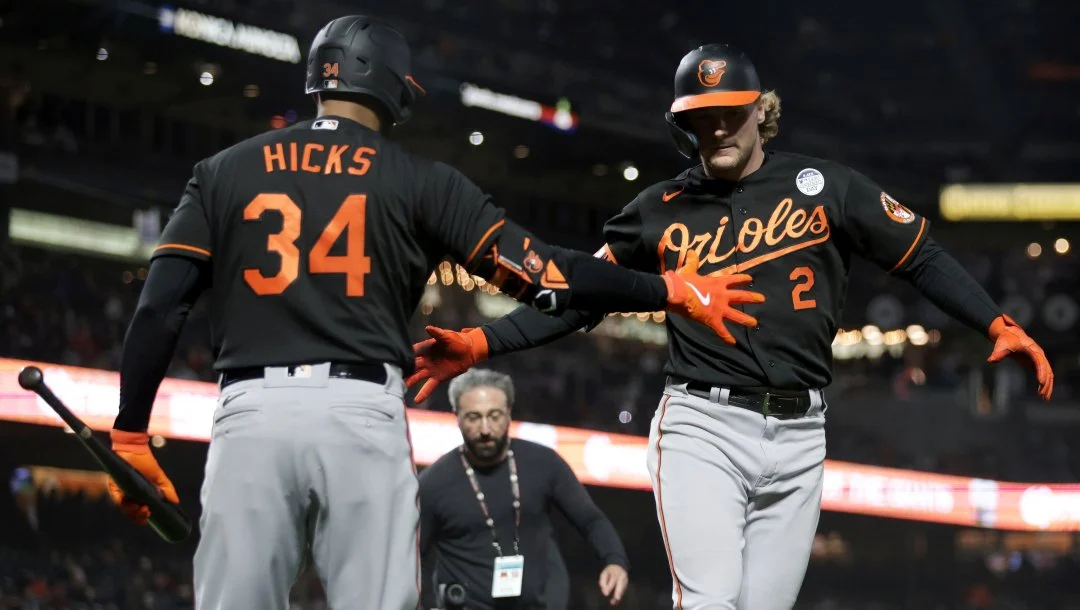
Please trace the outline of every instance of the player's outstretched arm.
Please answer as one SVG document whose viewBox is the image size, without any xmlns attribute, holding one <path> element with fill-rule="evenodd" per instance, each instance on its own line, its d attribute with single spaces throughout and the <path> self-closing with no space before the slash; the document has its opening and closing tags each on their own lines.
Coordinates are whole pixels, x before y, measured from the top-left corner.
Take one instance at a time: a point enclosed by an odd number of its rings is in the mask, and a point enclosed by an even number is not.
<svg viewBox="0 0 1080 610">
<path fill-rule="evenodd" d="M 970 274 L 951 256 L 928 236 L 914 255 L 910 264 L 896 274 L 906 279 L 940 309 L 993 341 L 995 346 L 987 361 L 997 362 L 1011 355 L 1029 362 L 1034 368 L 1039 387 L 1039 395 L 1045 400 L 1050 400 L 1053 388 L 1053 371 L 1041 347 L 1011 318 L 1003 313 L 1000 308 Z"/>
<path fill-rule="evenodd" d="M 763 295 L 733 289 L 751 280 L 747 275 L 715 277 L 697 275 L 696 264 L 680 275 L 670 272 L 662 276 L 634 271 L 614 265 L 585 253 L 551 246 L 512 221 L 477 187 L 463 175 L 445 164 L 435 163 L 430 167 L 424 180 L 418 219 L 421 227 L 445 246 L 448 253 L 471 273 L 487 279 L 509 296 L 546 314 L 556 315 L 570 308 L 586 310 L 596 313 L 669 311 L 683 315 L 712 327 L 725 341 L 734 342 L 722 322 L 726 319 L 742 324 L 752 323 L 752 319 L 730 306 L 734 304 L 764 301 Z"/>
<path fill-rule="evenodd" d="M 571 332 L 595 319 L 595 315 L 568 309 L 565 316 L 551 318 L 553 322 L 543 323 L 536 317 L 545 315 L 538 312 L 528 313 L 522 308 L 510 316 L 480 329 L 468 329 L 458 332 L 428 326 L 427 331 L 431 338 L 414 345 L 416 371 L 405 381 L 411 387 L 423 380 L 424 384 L 414 400 L 418 403 L 425 401 L 440 383 L 454 377 L 489 357 L 491 344 L 496 342 L 506 352 L 501 332 L 517 339 L 517 348 L 522 349 L 548 342 Z M 618 311 L 654 311 L 663 309 L 709 325 L 729 345 L 736 341 L 725 326 L 725 319 L 751 328 L 757 325 L 757 319 L 731 307 L 735 304 L 764 302 L 764 295 L 732 288 L 750 281 L 750 277 L 743 275 L 704 277 L 697 274 L 699 262 L 696 252 L 691 252 L 679 272 L 668 272 L 661 276 L 666 294 L 660 307 L 634 308 L 634 301 L 629 301 L 630 306 L 613 309 L 592 308 L 603 313 Z M 589 256 L 589 261 L 596 269 L 616 276 L 625 273 L 655 277 L 619 267 Z M 576 280 L 595 287 L 585 275 Z"/>
<path fill-rule="evenodd" d="M 960 264 L 929 237 L 929 221 L 901 204 L 864 175 L 851 170 L 843 200 L 841 227 L 858 253 L 890 273 L 907 280 L 938 308 L 996 343 L 989 361 L 996 362 L 1008 354 L 1018 355 L 1034 365 L 1041 398 L 1049 401 L 1053 386 L 1053 372 L 1041 348 L 1013 321 L 1002 313 L 1000 308 L 978 283 Z"/>
</svg>

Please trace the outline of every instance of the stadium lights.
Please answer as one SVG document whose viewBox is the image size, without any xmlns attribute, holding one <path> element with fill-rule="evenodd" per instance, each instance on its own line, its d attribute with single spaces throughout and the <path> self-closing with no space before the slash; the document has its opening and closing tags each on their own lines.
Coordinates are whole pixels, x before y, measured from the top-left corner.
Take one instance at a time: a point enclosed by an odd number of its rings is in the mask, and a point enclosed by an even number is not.
<svg viewBox="0 0 1080 610">
<path fill-rule="evenodd" d="M 929 336 L 925 329 L 920 325 L 911 325 L 906 330 L 908 339 L 912 345 L 919 346 L 926 345 L 929 341 Z"/>
<path fill-rule="evenodd" d="M 1070 249 L 1070 245 L 1069 241 L 1065 238 L 1058 238 L 1054 244 L 1054 249 L 1058 254 L 1063 255 L 1068 253 Z"/>
<path fill-rule="evenodd" d="M 482 133 L 478 131 L 473 131 L 469 136 L 469 141 L 471 145 L 478 146 L 483 143 L 484 137 Z"/>
<path fill-rule="evenodd" d="M 575 131 L 579 122 L 579 117 L 572 112 L 570 102 L 564 98 L 560 99 L 555 106 L 549 106 L 536 101 L 496 92 L 468 83 L 463 83 L 459 90 L 461 103 L 467 107 L 477 107 L 511 116 L 541 123 L 560 131 L 569 133 Z"/>
<path fill-rule="evenodd" d="M 623 170 L 623 175 L 624 179 L 628 181 L 632 181 L 636 180 L 639 176 L 639 171 L 635 166 L 631 165 L 627 165 Z"/>
<path fill-rule="evenodd" d="M 98 61 L 104 61 L 108 59 L 109 55 L 108 51 L 105 47 L 100 47 L 97 51 L 96 57 Z"/>
<path fill-rule="evenodd" d="M 135 228 L 16 208 L 12 208 L 9 219 L 8 236 L 13 243 L 30 245 L 47 249 L 135 261 L 148 260 L 154 244 L 144 243 Z"/>
<path fill-rule="evenodd" d="M 207 71 L 205 71 L 200 74 L 199 81 L 203 86 L 209 86 L 213 84 L 214 78 L 212 74 Z"/>
<path fill-rule="evenodd" d="M 244 52 L 294 64 L 300 63 L 302 56 L 298 41 L 294 36 L 287 34 L 225 19 L 182 8 L 162 7 L 158 10 L 158 20 L 160 31 Z"/>
<path fill-rule="evenodd" d="M 1033 242 L 1027 246 L 1026 251 L 1028 257 L 1033 259 L 1039 257 L 1042 252 L 1042 248 L 1040 244 Z"/>
<path fill-rule="evenodd" d="M 260 92 L 260 88 L 255 84 L 249 84 L 244 87 L 243 92 L 244 97 L 249 98 L 255 98 L 259 96 Z"/>
<path fill-rule="evenodd" d="M 518 159 L 523 159 L 529 156 L 529 148 L 524 145 L 520 145 L 514 148 L 514 156 Z"/>
</svg>

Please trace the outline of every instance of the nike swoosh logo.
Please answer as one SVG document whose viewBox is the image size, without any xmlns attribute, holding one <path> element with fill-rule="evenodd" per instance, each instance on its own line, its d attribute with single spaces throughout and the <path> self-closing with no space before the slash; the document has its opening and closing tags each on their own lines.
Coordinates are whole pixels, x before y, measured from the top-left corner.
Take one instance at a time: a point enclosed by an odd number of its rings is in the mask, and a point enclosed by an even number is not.
<svg viewBox="0 0 1080 610">
<path fill-rule="evenodd" d="M 699 300 L 704 306 L 708 306 L 711 301 L 711 294 L 704 295 L 691 283 L 687 282 L 687 284 L 693 291 L 697 296 Z"/>
<path fill-rule="evenodd" d="M 662 198 L 663 202 L 667 202 L 677 196 L 682 192 L 683 192 L 684 188 L 681 188 L 676 191 L 670 194 L 666 192 L 663 193 Z"/>
</svg>

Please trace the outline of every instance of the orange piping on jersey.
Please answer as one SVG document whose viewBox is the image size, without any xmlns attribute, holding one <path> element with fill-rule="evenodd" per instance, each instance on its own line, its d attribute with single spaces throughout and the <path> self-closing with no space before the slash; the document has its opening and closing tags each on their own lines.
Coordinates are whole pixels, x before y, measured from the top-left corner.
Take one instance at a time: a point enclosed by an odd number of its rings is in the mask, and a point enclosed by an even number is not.
<svg viewBox="0 0 1080 610">
<path fill-rule="evenodd" d="M 677 575 L 669 540 L 663 508 L 662 495 L 661 473 L 662 455 L 660 443 L 663 435 L 661 427 L 666 413 L 666 407 L 670 396 L 665 396 L 660 408 L 661 412 L 657 424 L 657 440 L 656 445 L 657 455 L 656 478 L 656 492 L 659 517 L 664 545 L 677 595 L 676 604 L 677 610 L 682 610 L 682 599 L 683 595 L 680 581 Z"/>
<path fill-rule="evenodd" d="M 426 89 L 425 89 L 410 75 L 406 76 L 406 80 L 419 90 L 422 94 L 427 95 Z"/>
<path fill-rule="evenodd" d="M 710 276 L 720 276 L 735 273 L 739 273 L 767 262 L 781 257 L 796 251 L 828 241 L 831 235 L 828 234 L 810 241 L 789 246 L 779 250 L 762 255 L 738 264 L 729 266 L 714 272 L 707 274 Z"/>
<path fill-rule="evenodd" d="M 913 252 L 924 232 L 926 223 L 926 219 L 922 218 L 919 231 L 911 245 L 899 262 L 891 269 L 889 273 L 893 273 L 905 263 Z"/>
<path fill-rule="evenodd" d="M 201 254 L 210 257 L 211 253 L 210 251 L 197 247 L 180 244 L 161 244 L 154 249 L 154 252 L 165 249 L 175 249 L 186 250 Z"/>
<path fill-rule="evenodd" d="M 490 235 L 505 224 L 505 220 L 500 220 L 491 226 L 478 241 L 476 245 L 466 261 L 465 267 L 468 267 Z"/>
</svg>

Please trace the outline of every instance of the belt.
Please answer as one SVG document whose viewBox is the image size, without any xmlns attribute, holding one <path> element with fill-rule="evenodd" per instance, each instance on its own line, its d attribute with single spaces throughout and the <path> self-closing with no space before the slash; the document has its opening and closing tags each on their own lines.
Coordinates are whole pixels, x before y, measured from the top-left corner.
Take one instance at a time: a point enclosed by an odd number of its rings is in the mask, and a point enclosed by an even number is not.
<svg viewBox="0 0 1080 610">
<path fill-rule="evenodd" d="M 812 398 L 809 391 L 788 391 L 761 389 L 751 389 L 733 387 L 729 389 L 727 404 L 780 419 L 796 419 L 806 416 L 812 404 Z M 691 381 L 686 384 L 688 394 L 711 400 L 712 389 L 717 386 L 701 382 Z"/>
<path fill-rule="evenodd" d="M 329 377 L 334 378 L 358 380 L 381 384 L 386 384 L 387 376 L 384 365 L 380 363 L 330 363 Z M 264 378 L 265 367 L 248 367 L 224 370 L 221 375 L 220 382 L 220 388 L 242 381 Z M 293 377 L 298 369 L 303 365 L 281 365 L 288 369 L 287 376 Z"/>
</svg>

